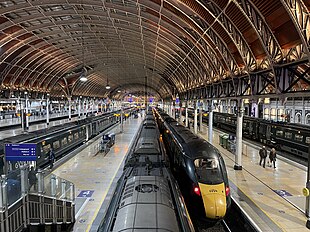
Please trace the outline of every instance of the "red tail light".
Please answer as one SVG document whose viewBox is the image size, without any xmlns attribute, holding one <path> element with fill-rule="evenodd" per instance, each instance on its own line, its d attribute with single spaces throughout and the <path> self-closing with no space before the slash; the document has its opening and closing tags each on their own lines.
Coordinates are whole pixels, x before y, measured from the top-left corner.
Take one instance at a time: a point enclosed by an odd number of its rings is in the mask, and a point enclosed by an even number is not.
<svg viewBox="0 0 310 232">
<path fill-rule="evenodd" d="M 201 196 L 201 195 L 199 187 L 195 186 L 194 187 L 194 193 L 199 196 Z"/>
<path fill-rule="evenodd" d="M 226 191 L 226 195 L 227 197 L 230 193 L 230 189 L 229 186 L 226 186 L 225 191 Z"/>
</svg>

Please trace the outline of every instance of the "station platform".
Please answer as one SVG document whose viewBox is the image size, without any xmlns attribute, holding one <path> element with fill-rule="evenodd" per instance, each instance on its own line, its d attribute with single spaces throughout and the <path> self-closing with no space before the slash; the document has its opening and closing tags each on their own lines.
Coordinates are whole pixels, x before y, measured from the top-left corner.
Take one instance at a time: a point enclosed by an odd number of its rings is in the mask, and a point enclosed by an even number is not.
<svg viewBox="0 0 310 232">
<path fill-rule="evenodd" d="M 305 209 L 305 198 L 302 194 L 302 188 L 305 187 L 307 173 L 305 167 L 299 165 L 277 155 L 276 169 L 267 165 L 268 156 L 266 159 L 266 164 L 265 168 L 259 165 L 259 147 L 249 142 L 243 141 L 242 170 L 234 170 L 235 160 L 235 155 L 219 145 L 219 138 L 220 132 L 215 129 L 213 131 L 213 145 L 217 147 L 223 156 L 226 166 L 230 183 L 231 191 L 232 196 L 263 232 L 272 231 L 283 231 L 296 232 L 309 231 L 306 227 L 307 218 L 304 213 Z M 208 129 L 204 124 L 201 132 L 197 133 L 208 141 Z"/>
<path fill-rule="evenodd" d="M 140 117 L 136 119 L 130 118 L 124 121 L 122 134 L 120 131 L 120 125 L 118 125 L 108 132 L 105 133 L 115 133 L 116 135 L 115 145 L 111 147 L 111 150 L 105 155 L 97 151 L 101 138 L 102 137 L 88 141 L 88 146 L 72 158 L 59 167 L 52 171 L 52 173 L 75 184 L 76 210 L 76 222 L 72 231 L 81 232 L 90 231 L 93 223 L 101 207 L 102 204 L 106 197 L 112 183 L 127 153 L 143 119 Z"/>
<path fill-rule="evenodd" d="M 78 119 L 77 115 L 72 115 L 71 121 L 68 118 L 64 119 L 62 118 L 69 115 L 67 114 L 53 114 L 50 120 L 53 119 L 50 122 L 48 127 L 50 127 L 60 125 L 65 123 L 77 121 Z M 38 124 L 29 125 L 28 133 L 29 132 L 30 132 L 42 129 L 47 128 L 46 122 L 42 122 L 40 123 L 39 121 L 46 119 L 46 116 L 37 116 L 30 122 L 34 122 L 38 121 L 38 123 Z M 0 139 L 4 139 L 10 137 L 18 135 L 25 133 L 22 129 L 23 128 L 16 128 L 14 129 L 6 129 L 1 131 L 0 135 Z M 2 127 L 6 126 L 4 127 L 17 125 L 21 125 L 20 118 L 14 118 L 12 119 L 4 119 L 0 120 L 0 131 Z M 87 116 L 83 115 L 82 115 L 81 119 Z M 61 118 L 59 119 L 57 121 L 57 118 Z"/>
<path fill-rule="evenodd" d="M 266 165 L 266 169 L 259 165 L 259 159 L 258 150 L 261 148 L 243 140 L 243 149 L 242 164 L 243 170 L 239 171 L 234 170 L 235 156 L 230 152 L 219 145 L 219 135 L 222 133 L 214 129 L 213 138 L 213 143 L 220 151 L 224 157 L 229 177 L 232 196 L 260 229 L 265 232 L 274 231 L 290 231 L 295 232 L 309 231 L 305 226 L 307 219 L 304 213 L 305 205 L 305 198 L 302 194 L 302 189 L 305 185 L 306 181 L 306 172 L 305 168 L 283 158 L 278 155 L 275 169 Z M 98 146 L 101 138 L 90 140 L 87 144 L 88 146 L 64 164 L 52 171 L 52 173 L 62 178 L 69 180 L 75 184 L 76 209 L 76 222 L 72 231 L 95 231 L 98 227 L 99 219 L 106 209 L 104 201 L 109 199 L 109 190 L 111 186 L 115 184 L 115 180 L 122 168 L 122 163 L 143 119 L 140 117 L 136 119 L 130 118 L 124 121 L 123 129 L 123 133 L 119 133 L 120 129 L 120 124 L 110 131 L 116 134 L 116 142 L 106 156 L 98 152 Z M 208 128 L 203 125 L 202 131 L 197 134 L 208 140 Z"/>
<path fill-rule="evenodd" d="M 21 117 L 16 117 L 12 118 L 0 119 L 0 128 L 4 126 L 11 125 L 17 125 L 21 124 Z M 33 122 L 42 120 L 46 120 L 46 115 L 31 115 L 33 116 L 29 116 L 29 122 Z M 61 117 L 68 116 L 68 113 L 52 113 L 54 114 L 50 114 L 50 119 L 55 118 Z M 76 115 L 75 113 L 74 115 Z"/>
</svg>

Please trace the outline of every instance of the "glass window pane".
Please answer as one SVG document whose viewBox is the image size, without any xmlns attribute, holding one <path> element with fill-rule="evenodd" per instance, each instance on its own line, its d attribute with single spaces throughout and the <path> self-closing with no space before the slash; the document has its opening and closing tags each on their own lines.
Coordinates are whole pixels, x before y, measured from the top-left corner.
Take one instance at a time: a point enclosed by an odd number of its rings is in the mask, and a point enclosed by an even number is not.
<svg viewBox="0 0 310 232">
<path fill-rule="evenodd" d="M 67 145 L 67 137 L 66 137 L 64 138 L 63 138 L 61 143 L 63 147 L 64 146 Z"/>
<path fill-rule="evenodd" d="M 292 133 L 290 132 L 285 132 L 285 138 L 290 139 L 292 139 Z"/>
<path fill-rule="evenodd" d="M 295 140 L 301 142 L 303 141 L 303 136 L 301 135 L 295 134 Z"/>
<path fill-rule="evenodd" d="M 283 134 L 283 131 L 277 130 L 276 133 L 277 136 L 281 136 L 282 138 Z"/>
<path fill-rule="evenodd" d="M 60 143 L 57 139 L 57 141 L 53 142 L 53 147 L 54 149 L 58 149 L 60 147 Z"/>
</svg>

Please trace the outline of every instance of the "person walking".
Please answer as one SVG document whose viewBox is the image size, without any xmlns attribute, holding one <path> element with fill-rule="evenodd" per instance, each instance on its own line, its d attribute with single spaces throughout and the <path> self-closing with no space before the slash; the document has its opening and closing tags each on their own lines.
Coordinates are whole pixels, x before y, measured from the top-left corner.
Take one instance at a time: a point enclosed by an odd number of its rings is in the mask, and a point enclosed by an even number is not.
<svg viewBox="0 0 310 232">
<path fill-rule="evenodd" d="M 33 185 L 34 186 L 34 190 L 36 190 L 36 182 L 37 184 L 36 172 L 33 166 L 30 168 L 29 174 L 28 172 L 29 186 L 29 191 Z"/>
<path fill-rule="evenodd" d="M 263 161 L 263 167 L 265 168 L 267 154 L 267 150 L 265 146 L 264 146 L 260 149 L 259 153 L 260 157 L 260 161 L 259 163 L 260 167 Z"/>
<path fill-rule="evenodd" d="M 270 166 L 271 168 L 272 166 L 272 162 L 275 169 L 276 168 L 275 164 L 276 160 L 276 152 L 275 148 L 272 148 L 269 154 Z"/>
<path fill-rule="evenodd" d="M 55 155 L 52 148 L 50 148 L 49 157 L 49 159 L 50 169 L 54 168 L 53 167 L 53 166 L 55 159 Z"/>
</svg>

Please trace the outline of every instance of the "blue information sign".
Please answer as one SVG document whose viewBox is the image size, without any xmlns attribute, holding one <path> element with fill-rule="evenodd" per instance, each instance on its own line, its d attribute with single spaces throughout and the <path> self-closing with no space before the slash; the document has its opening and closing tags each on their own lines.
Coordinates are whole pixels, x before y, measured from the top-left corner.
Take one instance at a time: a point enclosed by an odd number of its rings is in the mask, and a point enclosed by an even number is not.
<svg viewBox="0 0 310 232">
<path fill-rule="evenodd" d="M 5 155 L 6 161 L 36 161 L 37 158 L 36 153 L 36 144 L 5 144 Z"/>
<path fill-rule="evenodd" d="M 292 194 L 291 194 L 285 190 L 272 190 L 282 197 L 292 196 Z"/>
<path fill-rule="evenodd" d="M 82 190 L 78 195 L 77 197 L 91 197 L 94 192 L 93 190 Z"/>
</svg>

